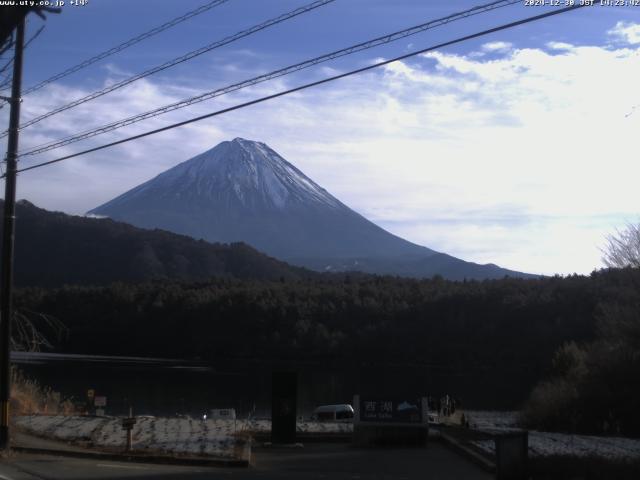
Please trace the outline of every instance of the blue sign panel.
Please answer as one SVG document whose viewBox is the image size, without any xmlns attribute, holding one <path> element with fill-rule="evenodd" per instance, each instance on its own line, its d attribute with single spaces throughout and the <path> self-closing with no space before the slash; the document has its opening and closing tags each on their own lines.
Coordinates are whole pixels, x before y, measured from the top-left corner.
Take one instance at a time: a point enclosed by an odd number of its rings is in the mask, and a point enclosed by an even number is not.
<svg viewBox="0 0 640 480">
<path fill-rule="evenodd" d="M 422 403 L 421 399 L 403 399 L 399 400 L 393 399 L 372 399 L 362 398 L 360 401 L 360 421 L 367 422 L 389 422 L 412 423 L 421 423 L 423 418 L 422 413 Z"/>
</svg>

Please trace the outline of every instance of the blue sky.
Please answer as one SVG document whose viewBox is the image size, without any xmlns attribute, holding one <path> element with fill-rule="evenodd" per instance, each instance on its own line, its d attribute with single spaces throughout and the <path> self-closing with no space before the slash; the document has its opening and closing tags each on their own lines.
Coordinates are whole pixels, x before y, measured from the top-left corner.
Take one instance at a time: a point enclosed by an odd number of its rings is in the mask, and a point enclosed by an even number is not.
<svg viewBox="0 0 640 480">
<path fill-rule="evenodd" d="M 587 273 L 601 266 L 599 250 L 608 234 L 638 218 L 636 137 L 640 121 L 640 7 L 593 7 L 573 12 L 393 64 L 385 68 L 95 154 L 20 175 L 18 194 L 43 207 L 79 215 L 170 167 L 236 135 L 265 142 L 348 205 L 389 230 L 412 241 L 468 260 L 537 273 Z M 135 114 L 365 40 L 472 7 L 481 2 L 402 0 L 340 0 L 54 117 L 22 131 L 21 144 L 28 147 Z M 300 0 L 233 0 L 24 98 L 23 121 L 201 46 L 308 3 Z M 62 15 L 50 16 L 43 34 L 26 50 L 24 86 L 28 86 L 206 2 L 204 1 L 90 0 L 85 7 L 65 7 Z M 37 157 L 40 161 L 191 117 L 330 75 L 548 10 L 519 4 L 452 24 L 203 103 Z M 34 16 L 27 27 L 32 33 L 43 23 Z M 7 108 L 0 110 L 0 126 L 6 126 Z"/>
</svg>

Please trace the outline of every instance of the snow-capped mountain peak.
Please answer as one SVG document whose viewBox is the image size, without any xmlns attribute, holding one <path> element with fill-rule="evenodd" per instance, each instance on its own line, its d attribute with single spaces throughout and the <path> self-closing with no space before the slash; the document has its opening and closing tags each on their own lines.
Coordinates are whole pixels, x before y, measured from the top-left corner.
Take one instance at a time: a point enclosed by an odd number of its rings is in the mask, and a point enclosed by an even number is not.
<svg viewBox="0 0 640 480">
<path fill-rule="evenodd" d="M 450 278 L 496 278 L 515 273 L 495 267 L 472 264 L 412 243 L 386 231 L 343 204 L 264 143 L 238 138 L 224 142 L 168 170 L 93 210 L 89 213 L 127 222 L 142 228 L 158 228 L 213 242 L 245 242 L 274 257 L 319 270 L 355 270 L 416 276 L 431 276 L 437 273 Z"/>
<path fill-rule="evenodd" d="M 319 204 L 333 208 L 344 207 L 341 203 L 264 143 L 238 138 L 231 141 L 226 141 L 207 151 L 182 163 L 131 191 L 124 195 L 129 196 L 145 195 L 151 190 L 161 190 L 178 198 L 185 198 L 205 200 L 223 200 L 231 205 L 237 203 L 245 208 L 258 209 L 283 209 L 288 207 L 297 208 Z M 119 202 L 124 198 L 120 197 L 112 202 Z"/>
</svg>

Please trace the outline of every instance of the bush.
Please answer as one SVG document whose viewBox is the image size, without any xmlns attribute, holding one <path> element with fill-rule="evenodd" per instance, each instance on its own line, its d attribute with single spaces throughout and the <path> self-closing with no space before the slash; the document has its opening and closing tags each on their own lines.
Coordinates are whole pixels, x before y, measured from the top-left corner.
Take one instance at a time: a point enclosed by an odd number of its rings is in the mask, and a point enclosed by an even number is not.
<svg viewBox="0 0 640 480">
<path fill-rule="evenodd" d="M 74 407 L 71 399 L 64 399 L 59 392 L 54 391 L 49 387 L 42 386 L 36 381 L 28 378 L 19 370 L 13 367 L 12 371 L 11 412 L 15 415 L 44 414 L 57 414 L 70 415 L 74 413 Z"/>
<path fill-rule="evenodd" d="M 576 429 L 578 421 L 574 408 L 578 398 L 578 391 L 573 384 L 562 378 L 543 382 L 535 387 L 522 413 L 522 422 L 526 427 L 549 431 L 571 431 Z"/>
<path fill-rule="evenodd" d="M 591 434 L 610 434 L 640 437 L 640 358 L 640 305 L 633 304 L 627 305 L 614 304 L 602 307 L 598 325 L 598 339 L 581 347 L 573 343 L 564 345 L 556 352 L 553 364 L 553 376 L 535 387 L 523 411 L 523 423 L 531 428 Z"/>
</svg>

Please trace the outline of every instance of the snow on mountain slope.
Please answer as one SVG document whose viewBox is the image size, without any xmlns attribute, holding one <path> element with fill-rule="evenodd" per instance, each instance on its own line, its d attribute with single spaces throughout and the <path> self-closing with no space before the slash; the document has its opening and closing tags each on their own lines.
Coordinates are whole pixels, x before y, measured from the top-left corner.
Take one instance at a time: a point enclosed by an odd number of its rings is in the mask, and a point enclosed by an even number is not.
<svg viewBox="0 0 640 480">
<path fill-rule="evenodd" d="M 209 201 L 216 202 L 222 199 L 229 203 L 234 203 L 241 208 L 266 210 L 271 209 L 283 209 L 291 205 L 303 203 L 313 203 L 331 208 L 346 208 L 345 206 L 270 148 L 266 144 L 237 138 L 230 142 L 225 142 L 167 171 L 99 208 L 108 208 L 128 202 L 135 198 L 153 194 L 166 198 L 173 197 L 179 200 L 194 199 L 203 202 Z"/>
</svg>

